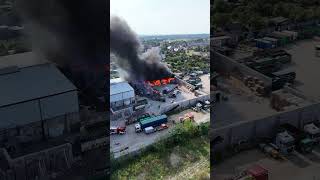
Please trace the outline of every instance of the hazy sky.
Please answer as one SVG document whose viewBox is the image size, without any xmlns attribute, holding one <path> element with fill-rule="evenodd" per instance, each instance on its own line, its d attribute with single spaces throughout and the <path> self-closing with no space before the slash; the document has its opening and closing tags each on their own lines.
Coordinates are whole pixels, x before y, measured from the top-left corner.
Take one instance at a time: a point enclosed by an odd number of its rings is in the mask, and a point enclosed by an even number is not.
<svg viewBox="0 0 320 180">
<path fill-rule="evenodd" d="M 129 25 L 137 34 L 142 35 L 176 34 L 188 34 L 209 33 L 210 23 L 210 0 L 110 0 L 111 15 L 116 15 L 126 20 Z"/>
</svg>

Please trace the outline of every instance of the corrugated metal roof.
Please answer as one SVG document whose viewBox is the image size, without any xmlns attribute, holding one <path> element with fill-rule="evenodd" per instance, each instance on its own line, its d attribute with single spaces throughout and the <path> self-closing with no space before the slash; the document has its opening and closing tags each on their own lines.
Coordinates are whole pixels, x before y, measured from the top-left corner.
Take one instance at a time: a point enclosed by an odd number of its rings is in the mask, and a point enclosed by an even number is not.
<svg viewBox="0 0 320 180">
<path fill-rule="evenodd" d="M 0 57 L 0 68 L 8 67 L 9 66 L 17 66 L 21 68 L 31 66 L 48 63 L 48 62 L 45 58 L 40 55 L 33 52 L 28 52 L 24 53 L 21 53 L 12 55 L 4 56 Z"/>
<path fill-rule="evenodd" d="M 110 95 L 113 95 L 126 92 L 130 91 L 134 91 L 134 89 L 126 82 L 121 82 L 117 83 L 114 83 L 110 85 Z"/>
<path fill-rule="evenodd" d="M 39 98 L 69 91 L 76 90 L 76 88 L 56 67 L 52 64 L 41 64 L 43 65 L 32 66 L 24 68 L 20 68 L 18 72 L 12 72 L 14 73 L 0 75 L 0 82 L 1 86 L 0 91 L 0 107 L 3 106 Z"/>
<path fill-rule="evenodd" d="M 126 82 L 121 78 L 113 78 L 115 79 L 110 79 L 110 85 L 122 82 Z"/>
</svg>

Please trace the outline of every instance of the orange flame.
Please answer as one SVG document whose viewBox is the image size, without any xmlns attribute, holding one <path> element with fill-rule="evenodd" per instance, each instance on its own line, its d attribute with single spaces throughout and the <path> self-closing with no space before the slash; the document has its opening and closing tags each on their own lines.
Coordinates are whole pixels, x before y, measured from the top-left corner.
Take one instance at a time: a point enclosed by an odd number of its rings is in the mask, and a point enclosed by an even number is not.
<svg viewBox="0 0 320 180">
<path fill-rule="evenodd" d="M 165 85 L 170 83 L 174 80 L 176 79 L 174 78 L 165 78 L 160 80 L 146 81 L 149 85 L 153 87 L 154 86 L 158 86 Z"/>
</svg>

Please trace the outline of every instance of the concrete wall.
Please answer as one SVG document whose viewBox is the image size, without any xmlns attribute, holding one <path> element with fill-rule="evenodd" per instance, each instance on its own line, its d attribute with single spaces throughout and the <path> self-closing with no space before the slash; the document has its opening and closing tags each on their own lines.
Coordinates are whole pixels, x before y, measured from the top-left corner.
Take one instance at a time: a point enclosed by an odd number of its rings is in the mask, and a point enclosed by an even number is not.
<svg viewBox="0 0 320 180">
<path fill-rule="evenodd" d="M 248 75 L 259 78 L 260 80 L 264 81 L 265 84 L 267 88 L 271 88 L 272 84 L 272 79 L 262 74 L 243 64 L 237 62 L 233 59 L 231 58 L 216 52 L 212 51 L 211 54 L 213 54 L 212 59 L 213 57 L 212 61 L 214 66 L 218 71 L 225 72 L 232 72 L 236 69 L 240 71 L 242 74 L 247 75 Z"/>
<path fill-rule="evenodd" d="M 210 100 L 210 95 L 203 95 L 205 96 L 200 96 L 196 98 L 188 100 L 178 102 L 171 104 L 170 105 L 161 107 L 161 113 L 167 113 L 165 112 L 169 111 L 176 106 L 179 105 L 179 107 L 174 110 L 179 111 L 180 111 L 191 107 L 197 105 L 195 104 L 199 101 L 203 101 Z"/>
<path fill-rule="evenodd" d="M 0 173 L 0 179 L 8 178 L 14 180 L 32 180 L 37 178 L 41 176 L 50 174 L 53 172 L 58 172 L 70 168 L 74 160 L 72 153 L 72 147 L 70 143 L 65 144 L 54 147 L 37 152 L 18 157 L 13 159 L 10 156 L 5 149 L 0 149 L 0 153 L 3 158 L 7 161 L 9 166 L 9 170 L 1 169 L 2 173 Z"/>
<path fill-rule="evenodd" d="M 92 149 L 105 146 L 107 145 L 108 141 L 107 142 L 108 137 L 104 137 L 90 141 L 84 142 L 81 144 L 81 150 L 82 152 L 91 150 Z"/>
<path fill-rule="evenodd" d="M 233 124 L 224 127 L 218 128 L 213 127 L 210 132 L 212 139 L 216 138 L 216 137 L 220 136 L 225 140 L 219 144 L 214 147 L 214 151 L 220 151 L 228 146 L 236 143 L 242 140 L 254 140 L 255 138 L 270 137 L 275 136 L 278 125 L 285 123 L 289 123 L 297 127 L 302 128 L 304 124 L 306 124 L 316 120 L 320 120 L 320 103 L 316 103 L 309 106 L 304 107 L 289 111 L 278 113 L 274 115 L 260 119 L 255 120 L 251 121 L 246 121 Z"/>
<path fill-rule="evenodd" d="M 110 113 L 110 120 L 115 120 L 124 119 L 128 117 L 133 114 L 133 108 L 132 106 L 130 107 L 115 111 L 112 113 Z"/>
</svg>

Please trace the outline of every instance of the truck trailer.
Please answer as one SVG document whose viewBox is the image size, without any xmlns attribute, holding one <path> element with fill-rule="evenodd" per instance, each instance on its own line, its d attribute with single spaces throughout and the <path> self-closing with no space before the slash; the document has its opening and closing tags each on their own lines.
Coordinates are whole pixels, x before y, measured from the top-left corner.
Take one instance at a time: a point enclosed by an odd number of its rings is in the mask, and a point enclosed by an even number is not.
<svg viewBox="0 0 320 180">
<path fill-rule="evenodd" d="M 145 118 L 141 119 L 137 125 L 136 123 L 135 129 L 136 127 L 136 132 L 141 132 L 141 130 L 143 130 L 148 127 L 156 127 L 162 125 L 160 124 L 164 124 L 167 123 L 168 119 L 166 115 L 161 115 L 157 116 L 152 116 Z"/>
</svg>

